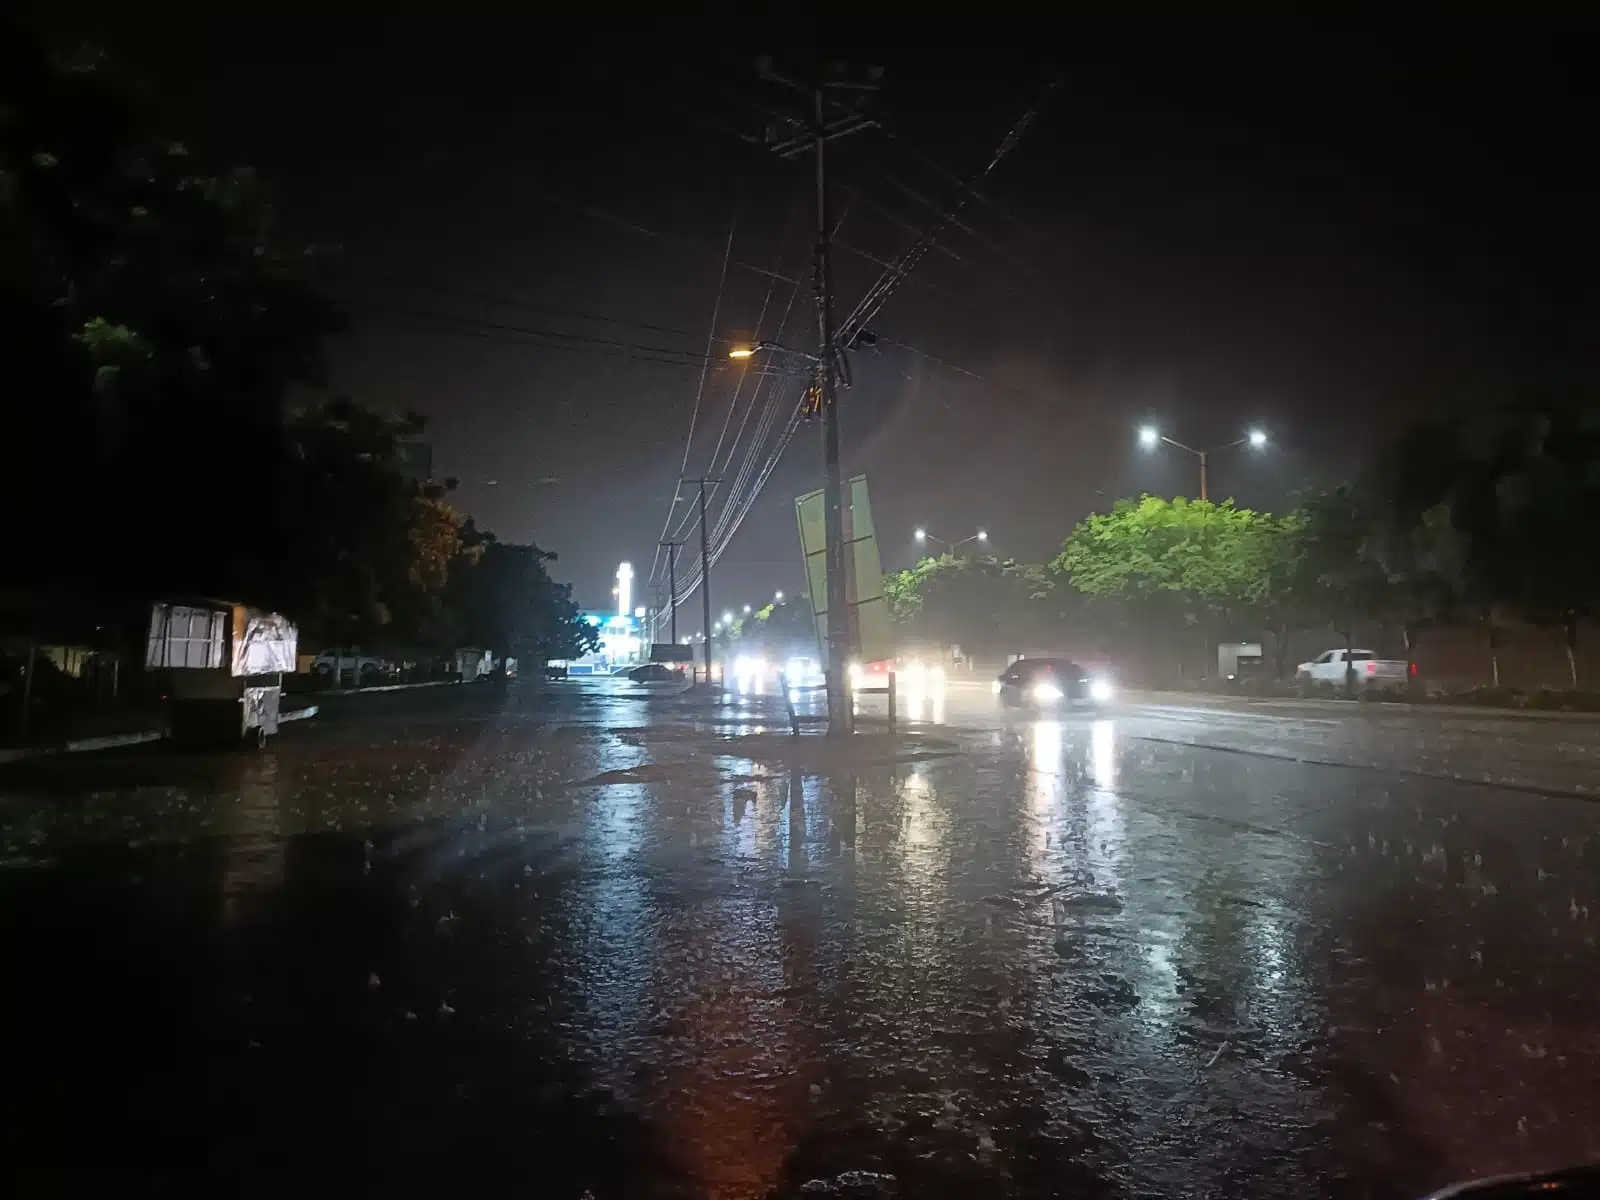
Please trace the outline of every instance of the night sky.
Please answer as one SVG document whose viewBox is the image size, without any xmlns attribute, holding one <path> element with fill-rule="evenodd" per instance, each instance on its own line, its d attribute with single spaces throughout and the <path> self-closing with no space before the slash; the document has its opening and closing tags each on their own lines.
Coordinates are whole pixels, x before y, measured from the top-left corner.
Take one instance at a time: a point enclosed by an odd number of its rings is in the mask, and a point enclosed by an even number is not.
<svg viewBox="0 0 1600 1200">
<path fill-rule="evenodd" d="M 1133 430 L 1147 420 L 1191 445 L 1219 445 L 1260 424 L 1274 440 L 1267 454 L 1233 451 L 1213 461 L 1212 494 L 1279 509 L 1302 487 L 1348 475 L 1386 434 L 1417 416 L 1594 393 L 1597 246 L 1591 110 L 1593 29 L 1508 7 L 1520 26 L 1457 13 L 1437 25 L 1382 16 L 1357 27 L 1173 24 L 1153 8 L 1123 29 L 1092 29 L 1061 16 L 1038 29 L 933 30 L 910 19 L 830 51 L 885 70 L 873 107 L 889 127 L 832 146 L 840 245 L 835 261 L 841 314 L 920 227 L 956 193 L 947 176 L 972 173 L 1058 71 L 1064 83 L 964 217 L 878 315 L 879 350 L 855 357 L 855 386 L 841 397 L 846 469 L 870 477 L 886 566 L 909 563 L 917 523 L 950 540 L 985 527 L 998 554 L 1044 559 L 1078 518 L 1122 494 L 1196 491 L 1193 460 L 1138 451 Z M 503 537 L 553 548 L 581 604 L 603 606 L 619 559 L 648 574 L 679 470 L 708 342 L 712 348 L 686 473 L 738 473 L 769 393 L 725 353 L 732 338 L 775 334 L 792 286 L 808 269 L 809 161 L 783 162 L 740 139 L 763 128 L 761 109 L 797 100 L 755 76 L 755 52 L 800 72 L 808 53 L 787 31 L 742 19 L 736 46 L 719 19 L 571 35 L 535 17 L 363 18 L 309 10 L 198 11 L 164 23 L 128 6 L 41 15 L 53 37 L 97 39 L 144 79 L 172 125 L 210 163 L 250 162 L 271 185 L 291 235 L 344 248 L 334 290 L 350 306 L 351 332 L 332 347 L 334 389 L 372 405 L 429 414 L 436 475 L 460 477 L 459 504 Z M 717 567 L 716 609 L 802 587 L 792 497 L 820 485 L 819 432 L 803 426 Z M 808 348 L 816 339 L 808 288 L 801 288 L 782 339 Z M 717 298 L 730 222 L 732 259 Z"/>
</svg>

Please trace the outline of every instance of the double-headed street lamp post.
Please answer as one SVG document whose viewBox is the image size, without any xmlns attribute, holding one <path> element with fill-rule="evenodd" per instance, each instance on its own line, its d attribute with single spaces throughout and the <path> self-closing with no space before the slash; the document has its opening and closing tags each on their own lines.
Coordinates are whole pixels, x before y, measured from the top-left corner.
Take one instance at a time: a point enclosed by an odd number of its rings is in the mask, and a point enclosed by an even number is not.
<svg viewBox="0 0 1600 1200">
<path fill-rule="evenodd" d="M 920 544 L 932 541 L 945 547 L 947 552 L 953 553 L 962 546 L 974 541 L 986 544 L 988 540 L 988 535 L 986 531 L 981 529 L 969 537 L 953 542 L 938 537 L 929 533 L 925 528 L 919 527 L 914 532 L 915 540 Z"/>
<path fill-rule="evenodd" d="M 1207 450 L 1199 450 L 1159 433 L 1154 426 L 1144 426 L 1139 431 L 1139 443 L 1147 449 L 1153 449 L 1160 443 L 1165 443 L 1191 454 L 1199 460 L 1200 470 L 1200 499 L 1208 502 L 1208 455 L 1248 444 L 1252 449 L 1263 449 L 1267 443 L 1267 436 L 1264 431 L 1258 429 L 1252 430 L 1242 437 L 1224 445 Z"/>
</svg>

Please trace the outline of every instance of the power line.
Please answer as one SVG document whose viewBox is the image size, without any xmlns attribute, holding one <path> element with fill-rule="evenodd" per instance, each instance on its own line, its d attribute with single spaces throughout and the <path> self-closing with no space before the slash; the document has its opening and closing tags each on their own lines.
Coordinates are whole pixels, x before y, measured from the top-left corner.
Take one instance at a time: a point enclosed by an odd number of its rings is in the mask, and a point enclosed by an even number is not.
<svg viewBox="0 0 1600 1200">
<path fill-rule="evenodd" d="M 710 354 L 715 338 L 731 252 L 737 226 L 738 212 L 736 207 L 729 229 L 724 249 L 717 291 L 712 310 L 707 337 L 705 358 L 702 363 L 679 473 L 680 477 L 686 472 L 709 368 Z M 676 487 L 660 537 L 665 538 L 678 498 Z M 653 581 L 659 565 L 660 538 L 649 578 Z M 701 508 L 704 509 L 704 482 L 701 487 Z"/>
<path fill-rule="evenodd" d="M 509 297 L 446 285 L 396 277 L 373 278 L 369 281 L 357 279 L 345 280 L 357 285 L 421 292 L 479 303 L 493 307 L 534 312 L 543 312 L 575 319 L 642 329 L 687 337 L 698 337 L 697 331 L 634 319 L 584 311 L 550 303 Z"/>
<path fill-rule="evenodd" d="M 962 186 L 961 195 L 953 206 L 941 214 L 918 241 L 905 251 L 866 292 L 840 326 L 841 344 L 849 345 L 857 332 L 869 322 L 936 241 L 944 228 L 960 214 L 970 199 L 977 185 L 987 178 L 1016 145 L 1051 95 L 1062 83 L 1062 75 L 1053 77 L 1033 106 L 1007 131 L 986 165 Z"/>
<path fill-rule="evenodd" d="M 951 209 L 940 211 L 937 220 L 891 264 L 885 264 L 884 274 L 863 296 L 840 327 L 839 343 L 849 345 L 858 331 L 872 318 L 937 240 L 940 232 L 958 216 L 977 186 L 1012 149 L 1061 79 L 1055 78 L 1037 102 L 1008 132 L 984 169 L 963 186 L 963 194 Z M 753 454 L 765 440 L 767 426 L 758 429 L 757 437 L 726 502 L 718 528 L 717 550 L 704 557 L 707 567 L 721 556 L 753 506 L 799 426 L 805 409 L 803 395 L 792 411 L 772 452 L 768 455 L 747 495 L 741 496 L 744 474 L 753 461 Z M 978 380 L 982 377 L 927 354 L 923 356 Z M 896 343 L 917 354 L 923 353 L 904 343 Z"/>
<path fill-rule="evenodd" d="M 710 457 L 711 469 L 715 470 L 716 460 L 725 439 L 733 414 L 737 408 L 748 373 L 740 375 L 722 427 Z M 772 278 L 769 283 L 758 314 L 755 329 L 756 342 L 760 341 L 761 328 L 765 321 L 767 310 L 778 281 Z M 781 266 L 789 235 L 792 229 L 794 210 L 791 210 L 790 216 L 780 240 L 778 262 Z M 757 389 L 759 394 L 760 383 L 758 378 Z M 798 289 L 791 290 L 792 297 Z"/>
<path fill-rule="evenodd" d="M 712 244 L 679 236 L 662 233 L 594 206 L 580 204 L 558 194 L 534 185 L 526 185 L 538 196 L 547 201 L 570 209 L 595 220 L 616 225 L 626 230 L 667 243 L 697 250 L 710 249 Z M 798 284 L 798 280 L 736 258 L 729 258 L 730 265 L 787 283 Z"/>
<path fill-rule="evenodd" d="M 680 367 L 692 367 L 704 360 L 705 355 L 663 347 L 651 347 L 500 323 L 486 322 L 428 311 L 378 305 L 366 307 L 370 316 L 421 331 L 474 338 L 533 349 L 595 354 Z"/>
</svg>

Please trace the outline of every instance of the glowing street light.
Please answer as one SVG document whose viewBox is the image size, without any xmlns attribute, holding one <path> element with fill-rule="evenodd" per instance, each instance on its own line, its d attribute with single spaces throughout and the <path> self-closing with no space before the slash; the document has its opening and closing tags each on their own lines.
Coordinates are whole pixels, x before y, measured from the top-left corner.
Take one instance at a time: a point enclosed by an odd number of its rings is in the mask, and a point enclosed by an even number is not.
<svg viewBox="0 0 1600 1200">
<path fill-rule="evenodd" d="M 919 543 L 933 542 L 943 546 L 949 552 L 953 552 L 965 544 L 975 541 L 986 544 L 989 536 L 986 530 L 980 529 L 974 534 L 966 538 L 952 542 L 929 533 L 924 527 L 918 527 L 914 532 L 914 538 Z"/>
<path fill-rule="evenodd" d="M 743 613 L 747 615 L 751 613 L 752 609 L 750 604 L 745 604 L 743 607 Z"/>
<path fill-rule="evenodd" d="M 722 624 L 731 625 L 734 619 L 732 611 L 725 611 L 722 618 Z"/>
<path fill-rule="evenodd" d="M 763 340 L 751 345 L 734 345 L 728 352 L 728 358 L 738 360 L 750 359 L 756 354 L 763 351 L 776 351 L 797 356 L 816 364 L 821 361 L 820 356 L 809 352 L 768 340 Z"/>
<path fill-rule="evenodd" d="M 1252 449 L 1262 449 L 1268 445 L 1267 433 L 1259 428 L 1248 431 L 1246 435 L 1233 441 L 1210 450 L 1202 450 L 1194 448 L 1162 434 L 1152 425 L 1141 426 L 1138 432 L 1138 439 L 1141 446 L 1152 450 L 1159 443 L 1165 443 L 1195 456 L 1200 463 L 1200 500 L 1208 501 L 1208 459 L 1210 454 L 1248 444 Z"/>
<path fill-rule="evenodd" d="M 775 603 L 783 603 L 784 599 L 784 595 L 783 591 L 779 590 L 774 593 L 774 599 Z"/>
</svg>

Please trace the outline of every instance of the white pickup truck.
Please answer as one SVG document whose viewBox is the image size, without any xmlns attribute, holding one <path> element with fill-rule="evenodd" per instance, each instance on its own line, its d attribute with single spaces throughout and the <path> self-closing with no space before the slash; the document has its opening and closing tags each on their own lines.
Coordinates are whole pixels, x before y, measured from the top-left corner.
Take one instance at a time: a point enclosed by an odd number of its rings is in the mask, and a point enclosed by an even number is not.
<svg viewBox="0 0 1600 1200">
<path fill-rule="evenodd" d="M 1353 671 L 1354 688 L 1359 691 L 1400 690 L 1406 687 L 1410 669 L 1408 663 L 1402 660 L 1379 659 L 1370 649 L 1330 649 L 1311 661 L 1299 664 L 1296 671 L 1296 680 L 1304 691 L 1341 691 L 1346 687 L 1347 671 Z"/>
</svg>

